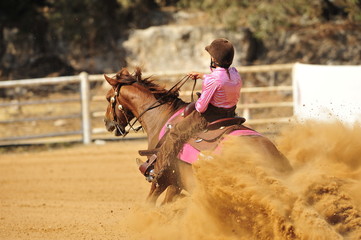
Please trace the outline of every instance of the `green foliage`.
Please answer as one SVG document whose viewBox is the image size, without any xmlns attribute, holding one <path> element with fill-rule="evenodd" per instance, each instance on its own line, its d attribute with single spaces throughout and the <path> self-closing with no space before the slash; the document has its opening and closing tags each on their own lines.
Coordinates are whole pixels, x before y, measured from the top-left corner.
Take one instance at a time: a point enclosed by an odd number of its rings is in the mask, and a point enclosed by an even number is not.
<svg viewBox="0 0 361 240">
<path fill-rule="evenodd" d="M 34 23 L 34 21 L 43 21 L 44 19 L 41 9 L 49 5 L 46 0 L 33 1 L 31 0 L 2 0 L 0 3 L 0 26 L 5 27 L 13 28 L 15 27 L 19 29 L 19 31 L 25 32 L 31 30 Z"/>
<path fill-rule="evenodd" d="M 323 0 L 294 0 L 290 1 L 278 0 L 234 0 L 230 1 L 226 0 L 200 0 L 196 1 L 190 0 L 179 0 L 178 7 L 185 9 L 196 9 L 208 12 L 214 24 L 222 24 L 231 29 L 235 29 L 239 26 L 245 26 L 250 28 L 259 37 L 264 37 L 270 34 L 274 34 L 278 29 L 296 26 L 306 26 L 325 21 L 344 20 L 352 23 L 361 24 L 361 0 L 337 0 L 333 1 Z"/>
<path fill-rule="evenodd" d="M 52 27 L 52 34 L 55 38 L 64 40 L 67 42 L 71 42 L 80 46 L 88 47 L 102 42 L 103 41 L 112 39 L 118 36 L 119 34 L 117 27 L 120 19 L 120 7 L 116 0 L 84 0 L 80 1 L 68 0 L 54 0 L 52 7 L 48 13 L 47 16 L 49 22 Z"/>
<path fill-rule="evenodd" d="M 37 51 L 42 52 L 46 51 L 45 42 L 46 37 L 46 33 L 48 29 L 47 21 L 43 14 L 42 10 L 50 5 L 46 0 L 31 1 L 33 0 L 1 0 L 0 3 L 0 60 L 5 51 L 5 44 L 3 38 L 3 32 L 5 28 L 16 29 L 18 33 L 18 42 L 27 42 L 31 39 L 36 39 L 33 44 L 33 48 Z"/>
<path fill-rule="evenodd" d="M 51 51 L 52 46 L 59 46 L 59 44 L 52 44 L 52 42 L 60 42 L 62 46 L 66 47 L 70 46 L 81 51 L 102 47 L 108 47 L 123 35 L 129 27 L 145 27 L 149 26 L 149 22 L 146 17 L 148 13 L 158 7 L 154 0 L 51 0 L 0 0 L 0 59 L 5 51 L 3 36 L 4 29 L 15 29 L 19 34 L 15 37 L 20 41 L 25 42 L 31 38 L 35 45 L 34 51 L 35 53 Z"/>
<path fill-rule="evenodd" d="M 348 17 L 351 22 L 356 22 L 361 23 L 361 0 L 345 0 L 346 4 L 345 3 L 346 12 L 348 12 Z"/>
</svg>

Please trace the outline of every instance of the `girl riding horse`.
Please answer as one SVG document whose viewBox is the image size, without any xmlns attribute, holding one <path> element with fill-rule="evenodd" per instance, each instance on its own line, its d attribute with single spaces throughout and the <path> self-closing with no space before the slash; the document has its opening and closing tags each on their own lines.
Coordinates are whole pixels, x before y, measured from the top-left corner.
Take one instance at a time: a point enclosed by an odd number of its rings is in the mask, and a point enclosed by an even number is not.
<svg viewBox="0 0 361 240">
<path fill-rule="evenodd" d="M 164 142 L 159 148 L 157 154 L 152 156 L 152 161 L 157 158 L 154 165 L 154 169 L 152 172 L 152 177 L 155 181 L 160 178 L 164 170 L 171 165 L 170 159 L 175 159 L 185 143 L 198 132 L 203 131 L 210 122 L 223 118 L 235 117 L 236 105 L 240 96 L 240 92 L 242 85 L 242 80 L 236 68 L 229 66 L 233 63 L 234 51 L 233 45 L 228 39 L 221 38 L 215 40 L 209 45 L 204 48 L 211 55 L 211 62 L 210 66 L 211 74 L 204 74 L 197 72 L 192 72 L 187 75 L 194 79 L 202 79 L 202 92 L 200 97 L 195 103 L 191 103 L 184 112 L 189 114 L 181 121 L 169 130 Z"/>
</svg>

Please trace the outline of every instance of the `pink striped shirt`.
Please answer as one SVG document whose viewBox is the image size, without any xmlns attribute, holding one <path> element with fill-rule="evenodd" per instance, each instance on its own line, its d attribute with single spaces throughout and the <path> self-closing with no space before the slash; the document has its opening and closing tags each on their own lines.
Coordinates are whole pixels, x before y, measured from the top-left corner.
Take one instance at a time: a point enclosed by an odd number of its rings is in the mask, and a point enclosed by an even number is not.
<svg viewBox="0 0 361 240">
<path fill-rule="evenodd" d="M 197 101 L 195 107 L 198 112 L 202 113 L 206 111 L 210 103 L 214 106 L 224 108 L 230 108 L 236 105 L 238 101 L 240 96 L 240 92 L 242 85 L 242 80 L 236 68 L 229 68 L 230 79 L 226 69 L 218 67 L 212 71 L 212 73 L 205 75 L 203 80 L 202 87 L 202 92 L 201 96 Z"/>
</svg>

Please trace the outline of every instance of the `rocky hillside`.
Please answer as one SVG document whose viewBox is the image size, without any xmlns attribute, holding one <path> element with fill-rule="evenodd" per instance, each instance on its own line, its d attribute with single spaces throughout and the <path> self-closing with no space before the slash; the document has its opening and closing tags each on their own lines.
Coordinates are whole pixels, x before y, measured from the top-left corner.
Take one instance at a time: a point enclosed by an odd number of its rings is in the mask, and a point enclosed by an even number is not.
<svg viewBox="0 0 361 240">
<path fill-rule="evenodd" d="M 125 59 L 128 66 L 140 66 L 147 71 L 177 71 L 208 70 L 210 62 L 209 54 L 204 50 L 205 46 L 211 43 L 215 38 L 224 37 L 229 39 L 235 44 L 236 52 L 234 63 L 235 66 L 252 63 L 254 52 L 255 41 L 252 37 L 252 35 L 248 29 L 241 28 L 236 31 L 230 31 L 220 28 L 214 28 L 206 26 L 176 25 L 160 26 L 152 27 L 142 30 L 134 30 L 123 44 L 125 51 Z"/>
<path fill-rule="evenodd" d="M 176 71 L 206 69 L 209 65 L 209 57 L 204 47 L 210 43 L 214 38 L 225 37 L 229 39 L 235 44 L 236 52 L 234 66 L 258 64 L 269 64 L 297 62 L 316 64 L 341 64 L 339 65 L 347 64 L 356 65 L 361 64 L 361 29 L 357 26 L 345 24 L 340 25 L 328 24 L 308 28 L 277 32 L 263 40 L 256 39 L 250 30 L 246 28 L 239 28 L 233 31 L 205 26 L 177 25 L 156 26 L 145 29 L 137 30 L 132 31 L 128 39 L 121 44 L 125 50 L 125 59 L 127 66 L 135 66 L 139 65 L 148 71 Z"/>
</svg>

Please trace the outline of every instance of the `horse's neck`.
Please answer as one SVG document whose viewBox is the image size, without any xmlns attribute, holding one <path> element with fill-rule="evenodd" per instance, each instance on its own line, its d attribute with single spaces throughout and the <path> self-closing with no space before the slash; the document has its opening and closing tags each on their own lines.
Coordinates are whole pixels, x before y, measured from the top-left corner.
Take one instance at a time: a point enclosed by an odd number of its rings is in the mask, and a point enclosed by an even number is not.
<svg viewBox="0 0 361 240">
<path fill-rule="evenodd" d="M 153 148 L 158 142 L 158 137 L 161 130 L 164 125 L 169 118 L 180 108 L 186 104 L 180 99 L 174 99 L 173 104 L 167 103 L 159 106 L 149 110 L 147 109 L 151 107 L 158 104 L 153 94 L 147 91 L 142 88 L 137 89 L 139 90 L 134 92 L 137 97 L 131 98 L 130 96 L 129 101 L 132 101 L 132 106 L 134 107 L 132 111 L 136 118 L 141 115 L 140 121 L 143 128 L 146 132 L 148 137 L 148 144 L 149 148 Z M 172 107 L 176 105 L 178 107 Z"/>
<path fill-rule="evenodd" d="M 161 130 L 166 123 L 169 118 L 177 111 L 173 110 L 170 106 L 166 104 L 154 109 L 148 111 L 147 113 L 143 115 L 142 120 L 142 125 L 147 134 L 148 142 L 148 147 L 150 148 L 154 148 L 158 142 L 159 140 L 159 134 Z"/>
</svg>

